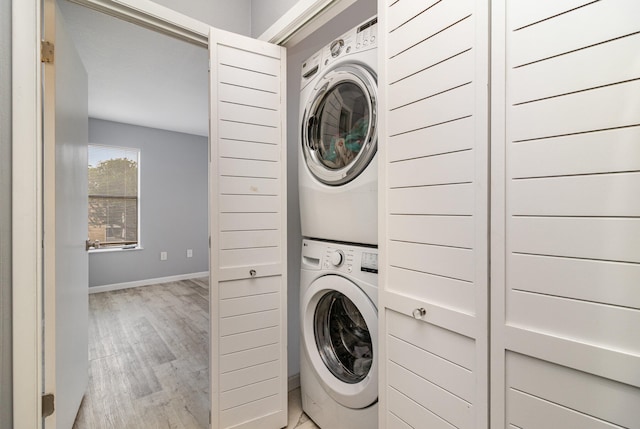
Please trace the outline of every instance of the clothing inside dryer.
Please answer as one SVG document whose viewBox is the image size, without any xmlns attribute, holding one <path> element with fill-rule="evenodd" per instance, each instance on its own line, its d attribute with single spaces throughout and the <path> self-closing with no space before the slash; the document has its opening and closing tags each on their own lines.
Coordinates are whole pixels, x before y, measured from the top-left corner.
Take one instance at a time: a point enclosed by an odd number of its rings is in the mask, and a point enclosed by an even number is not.
<svg viewBox="0 0 640 429">
<path fill-rule="evenodd" d="M 318 120 L 317 134 L 311 136 L 319 149 L 320 160 L 327 168 L 334 169 L 342 168 L 348 165 L 356 158 L 367 138 L 370 117 L 368 97 L 359 86 L 350 82 L 344 82 L 337 85 L 327 92 L 318 107 L 315 115 Z"/>
<path fill-rule="evenodd" d="M 316 308 L 314 319 L 314 328 L 317 346 L 323 361 L 327 367 L 336 377 L 344 382 L 352 384 L 360 382 L 367 376 L 373 362 L 373 348 L 370 333 L 365 321 L 360 312 L 352 301 L 340 292 L 333 291 L 324 295 L 320 300 Z"/>
</svg>

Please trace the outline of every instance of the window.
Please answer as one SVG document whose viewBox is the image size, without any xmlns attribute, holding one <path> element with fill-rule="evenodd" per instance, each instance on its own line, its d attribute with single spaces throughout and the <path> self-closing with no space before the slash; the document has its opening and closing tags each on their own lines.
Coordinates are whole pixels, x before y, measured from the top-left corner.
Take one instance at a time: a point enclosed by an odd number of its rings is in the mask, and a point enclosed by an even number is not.
<svg viewBox="0 0 640 429">
<path fill-rule="evenodd" d="M 96 145 L 88 145 L 88 188 L 89 200 L 88 221 L 89 227 L 88 236 L 93 248 L 115 248 L 136 247 L 139 241 L 138 234 L 138 206 L 139 150 L 131 148 L 126 148 Z"/>
</svg>

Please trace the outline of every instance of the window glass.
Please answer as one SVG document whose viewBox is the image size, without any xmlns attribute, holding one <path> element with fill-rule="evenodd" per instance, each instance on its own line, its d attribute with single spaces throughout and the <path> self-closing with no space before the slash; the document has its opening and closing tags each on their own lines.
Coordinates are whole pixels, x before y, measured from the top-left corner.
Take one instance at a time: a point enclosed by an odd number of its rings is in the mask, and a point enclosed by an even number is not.
<svg viewBox="0 0 640 429">
<path fill-rule="evenodd" d="M 139 153 L 138 149 L 95 145 L 88 145 L 88 187 L 89 199 L 88 222 L 89 226 L 88 237 L 94 248 L 101 248 L 137 246 L 139 242 L 138 231 L 138 203 Z"/>
<path fill-rule="evenodd" d="M 350 165 L 355 159 L 366 141 L 369 128 L 369 120 L 370 114 L 366 95 L 360 87 L 350 82 L 339 84 L 328 92 L 318 107 L 316 113 L 319 122 L 317 132 L 311 136 L 319 149 L 320 160 L 328 169 L 338 169 Z"/>
</svg>

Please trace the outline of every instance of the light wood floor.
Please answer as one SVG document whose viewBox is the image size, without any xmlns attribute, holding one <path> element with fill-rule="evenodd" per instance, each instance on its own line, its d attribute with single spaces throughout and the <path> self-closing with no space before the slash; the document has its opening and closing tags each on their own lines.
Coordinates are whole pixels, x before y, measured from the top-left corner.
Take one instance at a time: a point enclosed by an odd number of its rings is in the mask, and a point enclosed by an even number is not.
<svg viewBox="0 0 640 429">
<path fill-rule="evenodd" d="M 89 385 L 73 429 L 154 429 L 158 428 L 189 429 L 208 428 L 209 385 L 208 364 L 209 295 L 208 278 L 203 278 L 89 295 Z M 289 428 L 318 429 L 301 410 L 300 389 L 289 392 Z"/>
<path fill-rule="evenodd" d="M 208 428 L 208 348 L 208 283 L 207 278 L 175 282 L 89 295 L 89 387 L 74 425 L 74 429 L 179 428 Z"/>
</svg>

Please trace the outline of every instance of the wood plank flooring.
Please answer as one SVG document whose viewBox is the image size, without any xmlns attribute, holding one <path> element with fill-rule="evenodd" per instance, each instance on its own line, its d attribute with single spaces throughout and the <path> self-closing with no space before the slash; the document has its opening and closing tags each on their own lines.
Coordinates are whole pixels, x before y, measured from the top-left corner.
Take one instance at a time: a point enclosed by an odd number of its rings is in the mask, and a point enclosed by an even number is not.
<svg viewBox="0 0 640 429">
<path fill-rule="evenodd" d="M 209 404 L 208 387 L 208 331 L 209 327 L 208 308 L 208 279 L 203 278 L 89 295 L 89 385 L 73 429 L 178 428 L 207 428 Z"/>
<path fill-rule="evenodd" d="M 209 287 L 207 278 L 202 278 L 89 295 L 89 385 L 74 425 L 74 429 L 154 429 L 158 428 L 187 429 L 208 428 L 209 397 L 208 392 L 209 377 L 208 372 Z M 301 411 L 300 389 L 289 392 L 289 428 L 316 429 L 316 425 Z"/>
</svg>

